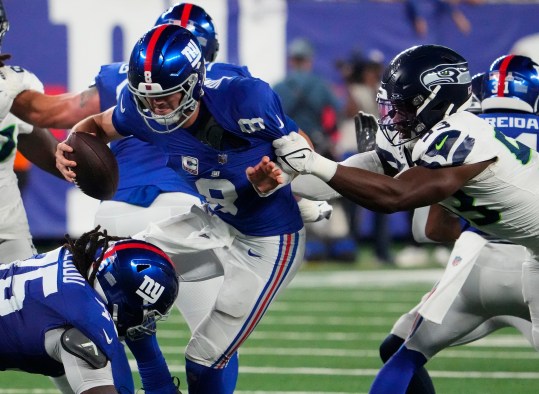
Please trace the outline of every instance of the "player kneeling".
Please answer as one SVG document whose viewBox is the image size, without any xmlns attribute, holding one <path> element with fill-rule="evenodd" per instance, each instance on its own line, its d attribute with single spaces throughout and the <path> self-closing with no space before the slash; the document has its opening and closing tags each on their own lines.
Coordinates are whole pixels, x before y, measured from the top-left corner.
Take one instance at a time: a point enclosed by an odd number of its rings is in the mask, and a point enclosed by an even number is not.
<svg viewBox="0 0 539 394">
<path fill-rule="evenodd" d="M 134 393 L 134 383 L 124 348 L 120 340 L 125 339 L 129 346 L 140 342 L 147 349 L 154 345 L 156 322 L 167 316 L 178 292 L 178 282 L 173 263 L 162 250 L 147 242 L 111 237 L 97 228 L 75 241 L 68 237 L 65 245 L 49 252 L 36 255 L 26 260 L 0 265 L 0 282 L 3 296 L 0 302 L 0 370 L 15 369 L 55 377 L 66 376 L 67 382 L 57 384 L 63 392 L 88 393 Z M 150 379 L 146 381 L 142 371 L 144 364 L 135 353 L 144 386 L 149 385 L 145 392 L 164 393 L 178 392 L 166 367 L 160 383 Z"/>
</svg>

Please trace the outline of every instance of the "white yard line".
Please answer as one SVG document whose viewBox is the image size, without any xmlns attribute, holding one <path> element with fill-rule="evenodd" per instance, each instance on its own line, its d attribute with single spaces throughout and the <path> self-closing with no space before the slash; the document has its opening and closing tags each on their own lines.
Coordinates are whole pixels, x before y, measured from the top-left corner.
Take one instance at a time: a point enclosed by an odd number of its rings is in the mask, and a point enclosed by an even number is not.
<svg viewBox="0 0 539 394">
<path fill-rule="evenodd" d="M 288 288 L 309 287 L 364 287 L 373 285 L 380 286 L 391 286 L 395 284 L 414 283 L 433 283 L 440 279 L 443 272 L 443 268 L 434 268 L 436 269 L 414 270 L 405 270 L 401 269 L 389 270 L 357 271 L 300 271 L 292 281 Z"/>
</svg>

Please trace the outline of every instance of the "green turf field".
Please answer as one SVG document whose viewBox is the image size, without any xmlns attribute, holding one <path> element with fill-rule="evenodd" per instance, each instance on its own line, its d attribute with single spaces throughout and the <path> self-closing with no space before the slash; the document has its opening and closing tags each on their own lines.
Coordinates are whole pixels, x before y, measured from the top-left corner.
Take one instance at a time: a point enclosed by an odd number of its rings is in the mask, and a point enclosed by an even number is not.
<svg viewBox="0 0 539 394">
<path fill-rule="evenodd" d="M 413 306 L 441 273 L 439 268 L 424 270 L 333 270 L 329 267 L 320 265 L 303 269 L 283 295 L 275 302 L 262 322 L 240 350 L 240 376 L 236 392 L 241 394 L 366 393 L 381 363 L 378 357 L 378 346 L 400 313 Z M 516 330 L 505 329 L 475 344 L 446 350 L 428 364 L 438 393 L 539 393 L 539 356 Z M 183 351 L 189 335 L 180 315 L 175 311 L 168 320 L 160 325 L 159 336 L 165 355 L 174 374 L 180 377 L 185 394 Z M 15 393 L 56 393 L 47 378 L 15 372 L 0 373 L 0 394 Z"/>
</svg>

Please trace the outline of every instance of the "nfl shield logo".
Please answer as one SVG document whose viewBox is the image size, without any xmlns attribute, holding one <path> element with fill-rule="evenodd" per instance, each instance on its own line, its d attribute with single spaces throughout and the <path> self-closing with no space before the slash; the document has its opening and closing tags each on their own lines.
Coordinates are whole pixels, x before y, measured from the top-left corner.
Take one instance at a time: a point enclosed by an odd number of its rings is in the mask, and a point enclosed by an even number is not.
<svg viewBox="0 0 539 394">
<path fill-rule="evenodd" d="M 223 154 L 218 154 L 218 163 L 222 165 L 227 163 L 227 158 L 228 160 L 227 154 L 221 153 Z"/>
<path fill-rule="evenodd" d="M 452 266 L 456 266 L 459 265 L 462 260 L 463 259 L 459 256 L 457 256 L 453 259 Z"/>
</svg>

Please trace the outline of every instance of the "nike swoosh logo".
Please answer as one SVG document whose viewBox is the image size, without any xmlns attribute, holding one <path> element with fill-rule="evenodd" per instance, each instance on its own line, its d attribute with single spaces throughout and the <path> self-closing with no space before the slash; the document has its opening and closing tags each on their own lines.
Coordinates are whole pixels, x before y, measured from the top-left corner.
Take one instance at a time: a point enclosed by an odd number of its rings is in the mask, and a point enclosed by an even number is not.
<svg viewBox="0 0 539 394">
<path fill-rule="evenodd" d="M 439 143 L 435 145 L 435 148 L 438 150 L 440 150 L 443 146 L 448 138 L 448 135 L 446 135 L 443 140 Z"/>
<path fill-rule="evenodd" d="M 106 329 L 102 329 L 105 336 L 105 337 L 107 344 L 111 345 L 109 344 L 111 344 L 113 340 L 110 338 L 109 337 L 106 331 L 104 330 Z"/>
<path fill-rule="evenodd" d="M 302 156 L 298 156 L 290 157 L 290 159 L 301 159 L 306 158 L 306 155 L 304 154 L 300 155 Z"/>
<path fill-rule="evenodd" d="M 248 249 L 248 255 L 254 257 L 259 257 L 260 259 L 261 255 L 259 255 L 253 252 L 252 249 Z"/>
<path fill-rule="evenodd" d="M 277 128 L 281 129 L 284 128 L 284 124 L 283 122 L 277 114 L 276 117 L 279 122 L 279 127 Z"/>
<path fill-rule="evenodd" d="M 125 111 L 125 107 L 123 105 L 123 94 L 120 99 L 120 109 L 121 113 L 124 113 Z"/>
</svg>

